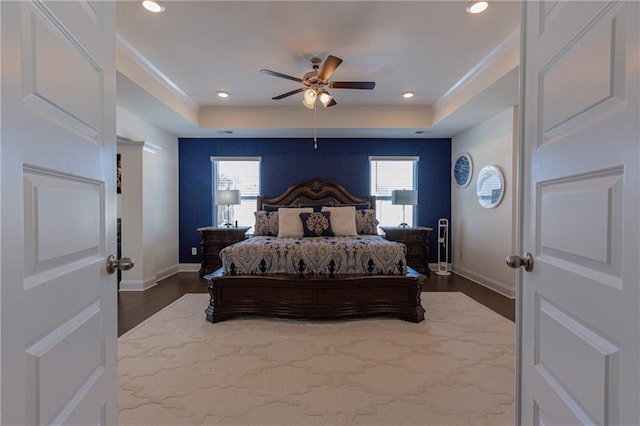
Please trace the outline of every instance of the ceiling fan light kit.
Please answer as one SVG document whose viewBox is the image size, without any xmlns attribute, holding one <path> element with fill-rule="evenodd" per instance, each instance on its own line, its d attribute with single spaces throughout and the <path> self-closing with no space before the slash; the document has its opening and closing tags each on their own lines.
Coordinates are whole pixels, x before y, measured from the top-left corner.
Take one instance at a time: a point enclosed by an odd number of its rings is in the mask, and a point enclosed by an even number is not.
<svg viewBox="0 0 640 426">
<path fill-rule="evenodd" d="M 330 107 L 337 104 L 333 96 L 325 88 L 340 89 L 357 89 L 372 90 L 375 86 L 375 82 L 329 82 L 330 77 L 336 69 L 342 63 L 342 59 L 329 55 L 323 63 L 321 59 L 316 57 L 311 59 L 313 71 L 308 72 L 301 78 L 299 78 L 266 69 L 261 69 L 260 72 L 270 75 L 302 83 L 304 87 L 273 97 L 272 100 L 279 100 L 297 93 L 303 92 L 302 104 L 309 109 L 315 109 L 317 99 L 325 107 Z"/>
</svg>

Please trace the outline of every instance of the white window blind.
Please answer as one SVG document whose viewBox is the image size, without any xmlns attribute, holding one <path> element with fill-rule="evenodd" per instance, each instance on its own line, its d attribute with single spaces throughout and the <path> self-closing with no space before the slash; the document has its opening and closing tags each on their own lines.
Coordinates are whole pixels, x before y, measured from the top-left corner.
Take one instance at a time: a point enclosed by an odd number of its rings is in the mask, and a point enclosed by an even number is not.
<svg viewBox="0 0 640 426">
<path fill-rule="evenodd" d="M 391 195 L 393 190 L 417 190 L 417 169 L 418 157 L 370 157 L 370 194 L 376 196 L 376 214 L 381 226 L 396 226 L 403 222 L 403 205 L 391 205 Z M 415 206 L 405 206 L 405 222 L 412 226 L 415 226 Z"/>
<path fill-rule="evenodd" d="M 260 157 L 212 157 L 212 186 L 213 190 L 212 199 L 215 199 L 215 190 L 221 190 L 232 189 L 240 191 L 241 204 L 229 206 L 232 223 L 236 220 L 239 226 L 253 226 L 255 222 L 254 214 L 257 203 L 257 198 L 260 193 Z M 217 206 L 213 203 L 213 226 L 221 226 L 226 222 L 227 206 Z"/>
</svg>

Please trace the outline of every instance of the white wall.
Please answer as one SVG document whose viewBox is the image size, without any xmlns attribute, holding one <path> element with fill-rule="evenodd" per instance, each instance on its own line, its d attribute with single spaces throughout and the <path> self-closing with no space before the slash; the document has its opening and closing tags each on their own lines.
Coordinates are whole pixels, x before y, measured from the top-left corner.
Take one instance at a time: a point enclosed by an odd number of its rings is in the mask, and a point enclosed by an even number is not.
<svg viewBox="0 0 640 426">
<path fill-rule="evenodd" d="M 516 178 L 515 173 L 516 151 L 518 136 L 518 124 L 517 107 L 513 107 L 474 127 L 452 138 L 452 152 L 453 160 L 459 152 L 466 152 L 471 156 L 473 164 L 473 174 L 471 182 L 465 189 L 452 185 L 451 207 L 452 211 L 451 230 L 452 263 L 454 272 L 495 290 L 509 297 L 515 297 L 515 272 L 506 266 L 504 257 L 515 252 L 515 188 Z M 484 209 L 476 199 L 476 186 L 478 173 L 485 165 L 496 165 L 502 170 L 505 180 L 505 194 L 501 202 L 495 209 Z"/>
<path fill-rule="evenodd" d="M 117 136 L 144 143 L 136 144 L 119 144 L 119 151 L 122 156 L 122 193 L 119 199 L 119 210 L 122 215 L 122 249 L 123 257 L 135 252 L 136 268 L 122 274 L 121 290 L 142 290 L 154 285 L 157 281 L 178 271 L 178 138 L 171 134 L 145 121 L 123 109 L 117 108 Z"/>
<path fill-rule="evenodd" d="M 117 148 L 121 158 L 121 170 L 122 190 L 118 197 L 118 216 L 121 220 L 121 238 L 122 256 L 134 258 L 135 266 L 131 271 L 123 271 L 120 287 L 124 289 L 131 287 L 141 287 L 144 279 L 144 245 L 142 219 L 143 179 L 143 170 L 141 166 L 143 159 L 142 143 L 122 145 L 119 138 Z"/>
</svg>

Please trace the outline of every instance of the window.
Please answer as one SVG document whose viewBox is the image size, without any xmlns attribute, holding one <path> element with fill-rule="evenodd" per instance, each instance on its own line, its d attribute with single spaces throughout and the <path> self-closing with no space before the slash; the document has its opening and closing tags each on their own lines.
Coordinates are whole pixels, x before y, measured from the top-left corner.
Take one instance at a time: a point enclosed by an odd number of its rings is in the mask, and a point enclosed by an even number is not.
<svg viewBox="0 0 640 426">
<path fill-rule="evenodd" d="M 228 189 L 239 190 L 241 204 L 229 206 L 231 222 L 237 221 L 238 225 L 247 226 L 253 226 L 255 222 L 254 214 L 257 203 L 257 198 L 260 193 L 260 157 L 211 157 L 212 165 L 212 186 L 213 190 L 212 199 L 215 199 L 215 191 Z M 213 226 L 223 226 L 227 220 L 227 206 L 218 206 L 213 203 Z"/>
<path fill-rule="evenodd" d="M 405 218 L 403 222 L 403 205 L 391 205 L 391 196 L 393 190 L 417 190 L 417 163 L 420 157 L 370 157 L 370 194 L 376 196 L 376 203 L 377 217 L 381 226 L 396 226 L 404 222 L 408 223 L 411 227 L 415 225 L 415 206 L 405 206 Z"/>
</svg>

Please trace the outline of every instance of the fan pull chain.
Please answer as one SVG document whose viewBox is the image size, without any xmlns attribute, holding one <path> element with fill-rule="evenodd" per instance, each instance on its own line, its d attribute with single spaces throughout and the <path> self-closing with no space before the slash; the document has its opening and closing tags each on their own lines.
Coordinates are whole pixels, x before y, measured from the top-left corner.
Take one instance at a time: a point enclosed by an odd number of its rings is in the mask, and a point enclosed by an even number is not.
<svg viewBox="0 0 640 426">
<path fill-rule="evenodd" d="M 314 103 L 314 149 L 318 150 L 317 149 L 317 103 Z"/>
</svg>

